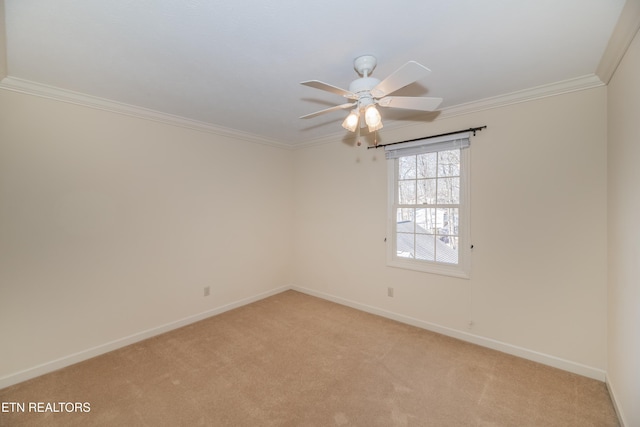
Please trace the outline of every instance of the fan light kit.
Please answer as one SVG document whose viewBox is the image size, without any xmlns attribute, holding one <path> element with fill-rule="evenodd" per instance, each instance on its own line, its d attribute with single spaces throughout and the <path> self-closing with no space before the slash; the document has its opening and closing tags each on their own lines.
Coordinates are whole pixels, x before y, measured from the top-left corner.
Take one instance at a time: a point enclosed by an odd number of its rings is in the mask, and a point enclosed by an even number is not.
<svg viewBox="0 0 640 427">
<path fill-rule="evenodd" d="M 382 81 L 370 76 L 377 63 L 376 58 L 370 55 L 357 57 L 354 61 L 354 68 L 362 77 L 352 81 L 347 90 L 316 80 L 305 81 L 300 84 L 340 95 L 354 101 L 332 107 L 299 117 L 302 118 L 311 118 L 325 113 L 354 107 L 342 123 L 343 127 L 349 131 L 353 132 L 366 125 L 370 132 L 377 131 L 383 127 L 381 115 L 375 106 L 426 111 L 434 111 L 440 104 L 443 98 L 387 96 L 390 94 L 426 76 L 431 70 L 414 61 L 408 62 Z"/>
</svg>

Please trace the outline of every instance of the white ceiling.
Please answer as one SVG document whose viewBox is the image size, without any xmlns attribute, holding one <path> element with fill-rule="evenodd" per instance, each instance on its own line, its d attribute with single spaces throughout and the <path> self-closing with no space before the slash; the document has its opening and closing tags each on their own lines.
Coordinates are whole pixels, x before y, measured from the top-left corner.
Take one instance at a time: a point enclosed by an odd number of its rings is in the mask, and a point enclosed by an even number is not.
<svg viewBox="0 0 640 427">
<path fill-rule="evenodd" d="M 397 0 L 327 0 L 310 2 L 295 0 L 5 0 L 7 74 L 5 85 L 40 87 L 41 91 L 90 100 L 107 106 L 107 100 L 175 116 L 278 144 L 293 146 L 348 135 L 339 125 L 347 113 L 342 110 L 302 121 L 299 116 L 345 102 L 340 96 L 300 85 L 300 81 L 316 79 L 345 88 L 357 77 L 352 60 L 361 54 L 374 54 L 379 62 L 372 76 L 382 79 L 409 60 L 418 61 L 433 70 L 429 76 L 395 94 L 442 97 L 444 111 L 468 103 L 536 87 L 593 76 L 624 6 L 624 0 Z M 432 119 L 431 114 L 405 110 L 382 110 L 385 128 Z"/>
</svg>

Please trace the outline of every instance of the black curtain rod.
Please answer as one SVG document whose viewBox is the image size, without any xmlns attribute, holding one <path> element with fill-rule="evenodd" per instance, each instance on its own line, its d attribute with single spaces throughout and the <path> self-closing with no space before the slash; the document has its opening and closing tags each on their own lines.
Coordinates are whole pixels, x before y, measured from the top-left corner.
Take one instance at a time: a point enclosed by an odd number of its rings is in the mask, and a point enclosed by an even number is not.
<svg viewBox="0 0 640 427">
<path fill-rule="evenodd" d="M 464 132 L 473 132 L 473 136 L 475 136 L 477 131 L 481 131 L 487 127 L 486 125 L 479 127 L 471 128 L 462 130 L 435 135 L 424 137 L 409 140 L 377 145 L 373 146 L 368 146 L 367 149 L 371 149 L 372 148 L 376 149 L 382 147 L 411 142 L 445 136 L 456 134 Z"/>
</svg>

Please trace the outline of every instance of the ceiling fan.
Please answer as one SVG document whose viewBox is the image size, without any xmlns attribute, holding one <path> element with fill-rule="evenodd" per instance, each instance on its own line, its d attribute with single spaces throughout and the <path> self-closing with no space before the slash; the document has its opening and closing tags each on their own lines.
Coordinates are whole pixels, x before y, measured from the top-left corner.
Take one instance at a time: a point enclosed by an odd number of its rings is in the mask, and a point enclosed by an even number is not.
<svg viewBox="0 0 640 427">
<path fill-rule="evenodd" d="M 388 96 L 390 94 L 424 77 L 430 72 L 428 68 L 414 61 L 409 61 L 382 81 L 369 76 L 377 64 L 376 57 L 369 55 L 365 55 L 355 58 L 354 63 L 354 68 L 362 77 L 352 81 L 347 90 L 316 80 L 303 81 L 300 84 L 340 95 L 353 101 L 301 116 L 301 119 L 311 118 L 325 113 L 354 107 L 342 124 L 345 129 L 354 132 L 361 127 L 367 126 L 370 133 L 383 128 L 381 115 L 375 106 L 426 111 L 434 111 L 440 104 L 443 98 L 422 97 Z"/>
</svg>

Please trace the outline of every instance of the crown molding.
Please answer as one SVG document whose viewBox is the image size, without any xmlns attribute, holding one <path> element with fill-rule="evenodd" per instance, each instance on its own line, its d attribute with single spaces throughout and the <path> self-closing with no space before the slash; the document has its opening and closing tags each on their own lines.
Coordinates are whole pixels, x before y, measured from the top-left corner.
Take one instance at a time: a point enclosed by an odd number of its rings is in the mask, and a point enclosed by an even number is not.
<svg viewBox="0 0 640 427">
<path fill-rule="evenodd" d="M 257 135 L 186 118 L 153 110 L 67 90 L 14 77 L 6 77 L 0 81 L 0 89 L 12 91 L 96 109 L 152 121 L 171 125 L 245 141 L 284 149 L 291 149 L 291 145 Z"/>
<path fill-rule="evenodd" d="M 298 142 L 294 146 L 253 134 L 214 125 L 110 100 L 61 89 L 30 81 L 12 77 L 6 77 L 0 81 L 0 89 L 8 90 L 51 99 L 115 113 L 121 114 L 167 124 L 260 144 L 289 150 L 301 149 L 345 140 L 345 134 L 339 131 L 322 137 Z M 593 74 L 502 95 L 444 108 L 435 120 L 439 120 L 460 115 L 473 113 L 489 109 L 497 108 L 519 103 L 580 90 L 589 89 L 605 85 L 597 75 Z M 386 128 L 388 131 L 421 126 L 425 123 L 400 124 L 391 122 Z"/>
<path fill-rule="evenodd" d="M 539 99 L 587 89 L 590 89 L 606 85 L 594 74 L 588 75 L 530 88 L 480 100 L 444 108 L 441 112 L 437 119 L 447 118 L 459 115 L 473 113 L 481 111 Z"/>
<path fill-rule="evenodd" d="M 606 84 L 608 84 L 627 50 L 640 28 L 640 0 L 627 0 L 625 4 L 605 50 L 596 71 L 596 75 Z"/>
</svg>

